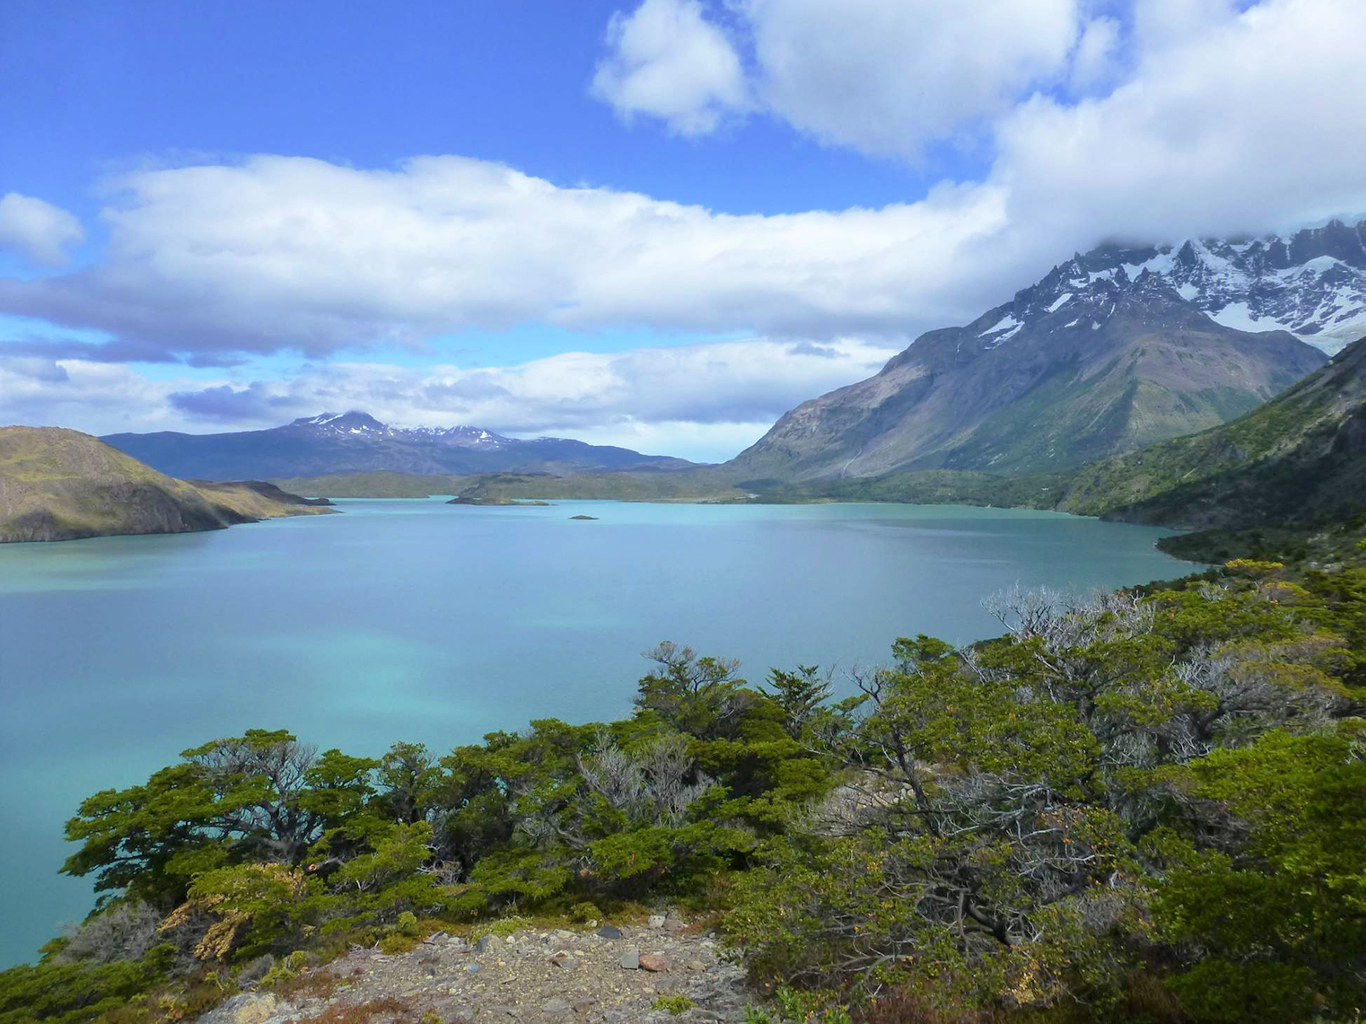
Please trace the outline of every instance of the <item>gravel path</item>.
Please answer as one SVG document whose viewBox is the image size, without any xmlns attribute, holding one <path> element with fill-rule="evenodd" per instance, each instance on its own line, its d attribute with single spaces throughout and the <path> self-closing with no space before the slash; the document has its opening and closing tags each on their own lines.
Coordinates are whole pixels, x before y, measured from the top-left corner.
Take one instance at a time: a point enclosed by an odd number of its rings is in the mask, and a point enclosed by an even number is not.
<svg viewBox="0 0 1366 1024">
<path fill-rule="evenodd" d="M 746 1001 L 741 968 L 720 958 L 713 937 L 687 934 L 680 918 L 672 914 L 650 918 L 650 927 L 607 926 L 586 932 L 521 930 L 506 937 L 485 936 L 472 946 L 460 938 L 438 933 L 407 954 L 387 955 L 359 947 L 322 969 L 342 982 L 330 996 L 296 996 L 289 1002 L 267 993 L 242 993 L 200 1019 L 200 1024 L 381 1024 L 403 1022 L 491 1024 L 602 1024 L 743 1022 Z M 675 1009 L 693 1004 L 677 1014 L 655 1006 L 661 998 L 674 997 Z"/>
</svg>

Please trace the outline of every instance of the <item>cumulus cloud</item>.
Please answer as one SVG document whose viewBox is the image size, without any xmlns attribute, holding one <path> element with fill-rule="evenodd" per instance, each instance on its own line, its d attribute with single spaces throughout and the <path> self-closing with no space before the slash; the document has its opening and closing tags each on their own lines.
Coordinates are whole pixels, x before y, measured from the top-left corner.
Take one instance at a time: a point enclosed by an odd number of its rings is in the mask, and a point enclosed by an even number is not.
<svg viewBox="0 0 1366 1024">
<path fill-rule="evenodd" d="M 1366 5 L 1359 0 L 1163 0 L 1108 4 L 1097 0 L 983 0 L 961 5 L 931 0 L 718 0 L 694 12 L 699 21 L 724 9 L 734 18 L 752 106 L 826 143 L 913 160 L 931 143 L 970 143 L 993 156 L 987 183 L 1011 191 L 1012 226 L 1060 239 L 1080 233 L 1024 219 L 1058 214 L 1100 236 L 1140 225 L 1151 236 L 1191 234 L 1209 223 L 1244 231 L 1292 224 L 1310 208 L 1324 214 L 1361 209 L 1366 72 L 1358 51 L 1366 32 Z M 687 98 L 686 64 L 674 67 L 677 96 Z"/>
<path fill-rule="evenodd" d="M 629 16 L 619 12 L 611 18 L 606 35 L 610 53 L 599 64 L 591 86 L 593 94 L 609 103 L 624 120 L 640 114 L 661 120 L 679 134 L 692 135 L 713 131 L 727 114 L 743 110 L 748 104 L 747 86 L 738 55 L 721 29 L 704 18 L 699 0 L 646 0 Z"/>
<path fill-rule="evenodd" d="M 604 187 L 563 187 L 498 164 L 453 156 L 418 158 L 388 170 L 350 168 L 312 159 L 260 155 L 239 163 L 143 170 L 118 178 L 104 218 L 110 236 L 103 262 L 76 271 L 29 281 L 0 280 L 0 310 L 108 333 L 203 362 L 287 348 L 317 356 L 378 342 L 418 343 L 435 334 L 537 321 L 585 331 L 606 327 L 792 335 L 818 342 L 844 333 L 909 338 L 923 329 L 968 321 L 1072 252 L 1109 235 L 1175 241 L 1186 235 L 1281 228 L 1366 206 L 1366 64 L 1357 59 L 1357 41 L 1366 36 L 1366 5 L 1353 0 L 1268 0 L 1241 12 L 1218 0 L 1153 0 L 1167 19 L 1140 18 L 1130 28 L 1139 50 L 1125 56 L 1125 79 L 1107 94 L 1078 100 L 1042 92 L 991 120 L 996 158 L 982 181 L 938 184 L 919 200 L 884 207 L 769 215 L 731 215 Z M 775 37 L 812 40 L 811 81 L 790 92 L 851 99 L 850 115 L 864 100 L 820 74 L 821 65 L 857 67 L 877 63 L 862 47 L 894 31 L 827 34 L 853 50 L 820 56 L 818 23 L 843 4 L 809 9 L 793 0 L 749 0 L 755 23 L 787 10 L 792 23 Z M 1068 52 L 1068 5 L 1031 5 L 1014 81 L 1063 52 L 1100 75 L 1115 30 L 1097 18 Z M 923 18 L 936 32 L 950 15 L 973 27 L 991 20 L 942 3 Z M 897 119 L 893 101 L 871 120 Z M 1199 31 L 1171 33 L 1167 24 L 1197 25 Z"/>
<path fill-rule="evenodd" d="M 944 138 L 1004 110 L 1025 90 L 1061 74 L 1077 34 L 1077 0 L 975 0 L 970 4 L 945 3 L 941 0 L 841 0 L 744 0 L 740 8 L 752 34 L 758 90 L 772 113 L 824 142 L 851 146 L 874 154 L 915 157 L 928 142 Z"/>
<path fill-rule="evenodd" d="M 1107 16 L 1099 16 L 1089 21 L 1082 30 L 1072 60 L 1070 75 L 1070 83 L 1074 93 L 1083 94 L 1112 81 L 1119 75 L 1119 50 L 1122 32 L 1122 27 L 1118 19 Z"/>
<path fill-rule="evenodd" d="M 0 250 L 10 250 L 40 264 L 54 266 L 69 262 L 69 250 L 85 241 L 85 233 L 79 221 L 70 213 L 41 199 L 10 192 L 0 198 Z"/>
<path fill-rule="evenodd" d="M 106 433 L 129 429 L 144 430 L 171 429 L 184 421 L 167 402 L 167 390 L 174 390 L 175 384 L 151 380 L 125 365 L 75 360 L 55 360 L 34 356 L 5 356 L 0 348 L 0 424 L 15 423 L 38 426 L 64 426 L 92 433 Z"/>
<path fill-rule="evenodd" d="M 970 7 L 932 0 L 738 0 L 728 5 L 748 56 L 744 62 L 734 43 L 708 17 L 726 10 L 716 3 L 705 10 L 699 0 L 645 0 L 630 15 L 614 14 L 607 35 L 608 52 L 593 81 L 592 91 L 623 115 L 648 114 L 689 135 L 712 131 L 728 114 L 758 107 L 826 143 L 852 146 L 873 154 L 915 157 L 927 143 L 964 130 L 964 125 L 999 113 L 1025 90 L 1061 75 L 1079 31 L 1078 0 L 976 0 Z M 1083 50 L 1087 65 L 1096 63 L 1108 18 L 1096 24 Z"/>
<path fill-rule="evenodd" d="M 1008 216 L 1014 230 L 1042 230 L 1054 237 L 1075 238 L 1087 233 L 1143 239 L 1179 239 L 1187 236 L 1294 228 L 1327 216 L 1366 209 L 1366 62 L 1359 60 L 1360 41 L 1366 38 L 1366 5 L 1355 0 L 1269 0 L 1238 13 L 1220 0 L 1154 0 L 1152 8 L 1166 10 L 1165 22 L 1148 9 L 1135 30 L 1148 40 L 1131 77 L 1108 95 L 1071 104 L 1040 94 L 1019 107 L 997 124 L 999 155 L 990 179 L 1009 194 Z M 1171 32 L 1172 23 L 1199 30 Z"/>
</svg>

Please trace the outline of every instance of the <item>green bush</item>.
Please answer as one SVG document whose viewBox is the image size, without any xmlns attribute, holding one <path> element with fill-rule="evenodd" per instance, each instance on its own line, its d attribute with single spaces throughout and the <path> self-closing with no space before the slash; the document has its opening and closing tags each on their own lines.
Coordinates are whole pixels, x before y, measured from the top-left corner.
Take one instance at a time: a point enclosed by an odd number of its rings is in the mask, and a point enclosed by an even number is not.
<svg viewBox="0 0 1366 1024">
<path fill-rule="evenodd" d="M 66 828 L 77 848 L 62 870 L 90 876 L 113 901 L 71 937 L 48 944 L 42 962 L 0 972 L 0 1024 L 133 1019 L 210 1005 L 226 987 L 197 972 L 288 984 L 305 964 L 361 942 L 398 953 L 414 947 L 428 918 L 500 936 L 565 908 L 576 923 L 604 919 L 600 907 L 667 899 L 722 916 L 722 935 L 790 1022 L 1019 1020 L 1031 1024 L 1250 1024 L 1264 1020 L 1347 1019 L 1366 1001 L 1359 951 L 1366 947 L 1366 688 L 1366 570 L 1354 565 L 1309 571 L 1246 559 L 1187 580 L 1077 603 L 1049 594 L 1009 594 L 992 605 L 1009 633 L 961 651 L 926 635 L 895 641 L 891 665 L 855 679 L 859 694 L 839 700 L 815 667 L 772 673 L 763 689 L 746 685 L 732 662 L 661 644 L 629 720 L 584 726 L 538 719 L 524 733 L 496 732 L 438 759 L 416 744 L 397 744 L 380 760 L 312 750 L 285 732 L 256 730 L 194 748 L 141 785 L 91 796 Z"/>
</svg>

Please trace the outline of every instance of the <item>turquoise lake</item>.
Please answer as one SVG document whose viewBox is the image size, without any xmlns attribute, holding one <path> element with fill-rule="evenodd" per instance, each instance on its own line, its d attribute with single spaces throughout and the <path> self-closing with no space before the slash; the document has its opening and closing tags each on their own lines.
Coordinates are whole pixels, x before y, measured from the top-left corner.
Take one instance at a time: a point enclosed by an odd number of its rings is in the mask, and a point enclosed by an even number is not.
<svg viewBox="0 0 1366 1024">
<path fill-rule="evenodd" d="M 884 659 L 895 636 L 928 632 L 959 644 L 1001 632 L 980 599 L 1011 584 L 1086 589 L 1181 576 L 1192 568 L 1154 550 L 1162 531 L 1049 513 L 942 506 L 859 505 L 739 506 L 558 502 L 550 507 L 478 508 L 430 500 L 338 501 L 345 514 L 284 520 L 207 533 L 0 546 L 0 833 L 7 839 L 0 881 L 0 967 L 18 962 L 91 907 L 90 884 L 56 874 L 68 852 L 61 829 L 84 795 L 137 783 L 189 746 L 254 727 L 290 729 L 308 743 L 377 755 L 395 740 L 419 741 L 438 751 L 544 716 L 579 722 L 625 716 L 646 663 L 639 653 L 665 638 L 742 661 L 743 675 L 757 683 L 773 665 L 869 666 Z"/>
</svg>

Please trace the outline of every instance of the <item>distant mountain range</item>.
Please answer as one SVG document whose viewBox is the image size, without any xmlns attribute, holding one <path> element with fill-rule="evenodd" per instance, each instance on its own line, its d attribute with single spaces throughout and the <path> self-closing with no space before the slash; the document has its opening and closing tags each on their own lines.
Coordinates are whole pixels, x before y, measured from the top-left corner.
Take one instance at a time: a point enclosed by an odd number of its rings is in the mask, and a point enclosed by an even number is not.
<svg viewBox="0 0 1366 1024">
<path fill-rule="evenodd" d="M 624 448 L 592 445 L 576 440 L 546 437 L 529 440 L 509 438 L 478 428 L 465 426 L 394 428 L 361 411 L 303 417 L 281 427 L 262 430 L 198 435 L 173 432 L 111 434 L 101 439 L 152 467 L 173 476 L 196 479 L 270 479 L 373 472 L 469 475 L 502 472 L 586 472 L 610 470 L 668 471 L 693 467 L 693 463 L 671 457 L 645 455 Z"/>
<path fill-rule="evenodd" d="M 473 427 L 399 429 L 363 413 L 321 414 L 269 430 L 204 435 L 112 434 L 108 442 L 161 471 L 190 478 L 298 478 L 315 493 L 431 493 L 418 477 L 442 478 L 442 489 L 496 496 L 708 496 L 739 501 L 748 493 L 791 498 L 844 494 L 931 500 L 1008 494 L 1010 503 L 1051 505 L 1095 512 L 1132 504 L 1143 521 L 1173 521 L 1174 508 L 1153 519 L 1137 507 L 1171 484 L 1153 465 L 1185 465 L 1187 447 L 1232 421 L 1266 427 L 1283 421 L 1275 403 L 1255 420 L 1244 417 L 1322 366 L 1350 340 L 1366 333 L 1366 220 L 1351 227 L 1336 221 L 1283 237 L 1193 240 L 1170 246 L 1103 245 L 1056 266 L 1039 281 L 965 326 L 928 331 L 871 378 L 804 403 L 783 416 L 758 443 L 719 468 L 563 439 L 516 440 Z M 1353 355 L 1301 385 L 1357 373 Z M 1284 443 L 1313 443 L 1306 428 L 1284 426 Z M 1273 454 L 1266 437 L 1257 446 L 1239 442 L 1229 451 Z M 1186 485 L 1209 476 L 1188 465 L 1180 471 Z M 1072 474 L 1084 465 L 1092 476 L 1091 492 Z M 1180 436 L 1181 444 L 1149 448 Z"/>
<path fill-rule="evenodd" d="M 1234 240 L 1208 239 L 1161 247 L 1105 245 L 1073 258 L 966 326 L 929 331 L 867 380 L 810 400 L 784 415 L 762 439 L 724 467 L 730 477 L 754 484 L 883 475 L 929 469 L 974 470 L 1009 475 L 1066 469 L 1165 439 L 1217 426 L 1254 408 L 1325 362 L 1327 355 L 1366 331 L 1366 220 L 1352 227 L 1336 222 L 1289 236 Z"/>
<path fill-rule="evenodd" d="M 265 482 L 191 483 L 166 476 L 86 434 L 65 428 L 0 427 L 0 542 L 65 540 L 96 536 L 184 532 L 217 529 L 267 518 L 332 512 L 326 500 L 306 500 Z"/>
</svg>

